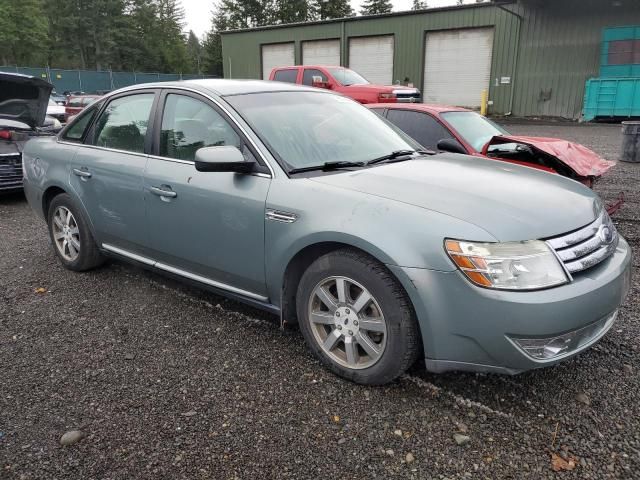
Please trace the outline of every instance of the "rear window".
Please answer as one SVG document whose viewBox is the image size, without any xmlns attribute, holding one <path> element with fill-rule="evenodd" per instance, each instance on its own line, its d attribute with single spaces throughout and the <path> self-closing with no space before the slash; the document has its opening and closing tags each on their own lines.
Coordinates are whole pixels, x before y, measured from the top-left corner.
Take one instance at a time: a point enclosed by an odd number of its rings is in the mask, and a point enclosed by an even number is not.
<svg viewBox="0 0 640 480">
<path fill-rule="evenodd" d="M 298 72 L 298 69 L 286 69 L 282 70 L 278 70 L 275 74 L 273 80 L 283 82 L 292 83 L 296 83 L 297 76 Z"/>
<path fill-rule="evenodd" d="M 81 107 L 83 106 L 82 101 L 82 99 L 78 98 L 74 98 L 69 101 L 67 106 L 72 107 Z"/>
</svg>

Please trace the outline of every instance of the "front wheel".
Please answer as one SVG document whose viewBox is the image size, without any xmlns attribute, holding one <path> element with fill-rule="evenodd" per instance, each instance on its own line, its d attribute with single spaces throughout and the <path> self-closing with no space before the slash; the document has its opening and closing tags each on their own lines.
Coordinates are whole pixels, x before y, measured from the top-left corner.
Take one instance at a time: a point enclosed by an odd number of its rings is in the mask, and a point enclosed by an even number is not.
<svg viewBox="0 0 640 480">
<path fill-rule="evenodd" d="M 385 266 L 366 254 L 353 249 L 343 249 L 326 254 L 315 261 L 304 274 L 299 285 L 297 295 L 297 309 L 300 328 L 311 351 L 333 372 L 356 383 L 369 384 L 384 384 L 402 374 L 418 358 L 420 346 L 419 334 L 414 312 L 406 293 Z"/>
</svg>

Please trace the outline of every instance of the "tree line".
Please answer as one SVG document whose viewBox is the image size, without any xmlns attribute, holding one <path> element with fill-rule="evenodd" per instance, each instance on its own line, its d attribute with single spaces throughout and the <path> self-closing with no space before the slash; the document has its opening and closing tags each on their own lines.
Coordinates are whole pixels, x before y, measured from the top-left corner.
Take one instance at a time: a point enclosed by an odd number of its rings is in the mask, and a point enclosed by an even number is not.
<svg viewBox="0 0 640 480">
<path fill-rule="evenodd" d="M 210 31 L 200 40 L 193 31 L 185 32 L 185 14 L 180 0 L 0 0 L 0 65 L 38 66 L 47 65 L 53 68 L 86 69 L 124 71 L 147 71 L 167 73 L 198 73 L 222 76 L 222 53 L 220 32 L 227 30 L 346 17 L 356 15 L 348 0 L 217 0 L 211 5 L 212 25 Z M 392 12 L 391 0 L 364 0 L 359 13 L 365 15 Z M 414 0 L 413 9 L 427 8 L 426 2 Z"/>
</svg>

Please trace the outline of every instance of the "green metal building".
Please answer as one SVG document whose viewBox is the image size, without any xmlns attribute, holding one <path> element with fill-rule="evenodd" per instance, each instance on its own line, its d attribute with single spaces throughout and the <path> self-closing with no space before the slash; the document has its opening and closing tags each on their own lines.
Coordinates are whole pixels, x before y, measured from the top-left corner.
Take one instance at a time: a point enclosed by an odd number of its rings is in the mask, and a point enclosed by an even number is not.
<svg viewBox="0 0 640 480">
<path fill-rule="evenodd" d="M 640 24 L 640 0 L 513 0 L 407 12 L 287 25 L 282 25 L 224 32 L 222 36 L 224 72 L 226 78 L 265 78 L 272 67 L 290 64 L 338 64 L 352 68 L 374 82 L 412 84 L 422 90 L 424 102 L 452 104 L 471 107 L 479 106 L 482 89 L 489 89 L 490 113 L 498 115 L 580 117 L 586 80 L 598 75 L 603 28 Z"/>
</svg>

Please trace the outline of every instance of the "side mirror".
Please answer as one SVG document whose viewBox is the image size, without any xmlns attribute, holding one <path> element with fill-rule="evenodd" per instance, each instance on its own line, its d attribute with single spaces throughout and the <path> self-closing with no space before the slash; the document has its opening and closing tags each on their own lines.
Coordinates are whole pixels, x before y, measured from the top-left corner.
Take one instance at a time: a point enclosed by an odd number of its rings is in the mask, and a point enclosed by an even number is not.
<svg viewBox="0 0 640 480">
<path fill-rule="evenodd" d="M 453 138 L 447 138 L 445 139 L 441 139 L 437 144 L 437 149 L 441 151 L 449 152 L 454 153 L 466 154 L 468 153 L 462 144 Z"/>
<path fill-rule="evenodd" d="M 312 86 L 316 88 L 331 89 L 331 85 L 328 81 L 324 81 L 322 76 L 313 76 L 312 79 Z"/>
<path fill-rule="evenodd" d="M 195 167 L 197 171 L 204 172 L 222 172 L 251 173 L 255 168 L 257 163 L 250 161 L 246 161 L 240 150 L 234 146 L 213 146 L 198 149 L 195 154 Z"/>
</svg>

